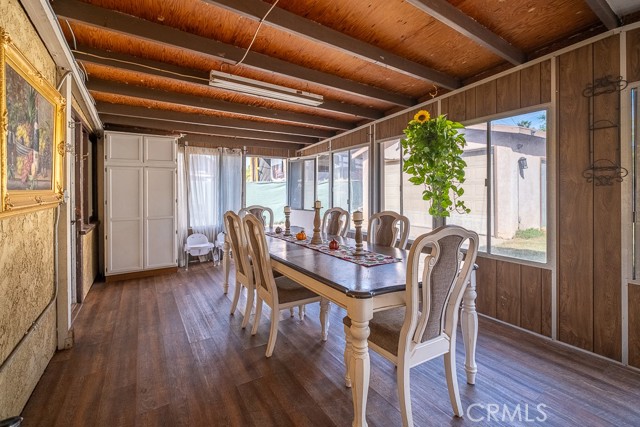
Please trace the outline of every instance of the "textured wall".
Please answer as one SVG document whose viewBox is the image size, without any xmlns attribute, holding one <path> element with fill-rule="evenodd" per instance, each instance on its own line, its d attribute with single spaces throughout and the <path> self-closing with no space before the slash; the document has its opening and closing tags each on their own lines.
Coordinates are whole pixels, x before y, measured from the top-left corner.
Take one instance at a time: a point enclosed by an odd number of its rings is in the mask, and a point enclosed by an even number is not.
<svg viewBox="0 0 640 427">
<path fill-rule="evenodd" d="M 30 395 L 55 350 L 55 306 L 51 307 L 9 360 L 8 355 L 46 306 L 54 293 L 54 209 L 46 210 L 15 216 L 0 220 L 0 367 L 0 419 L 19 414 Z M 0 5 L 0 27 L 7 31 L 14 43 L 49 82 L 56 85 L 56 67 L 17 0 L 1 0 Z"/>
<path fill-rule="evenodd" d="M 97 240 L 98 228 L 96 227 L 84 235 L 81 235 L 82 241 L 82 249 L 83 253 L 82 258 L 83 267 L 82 271 L 83 275 L 82 284 L 82 299 L 84 300 L 98 273 L 98 251 Z"/>
</svg>

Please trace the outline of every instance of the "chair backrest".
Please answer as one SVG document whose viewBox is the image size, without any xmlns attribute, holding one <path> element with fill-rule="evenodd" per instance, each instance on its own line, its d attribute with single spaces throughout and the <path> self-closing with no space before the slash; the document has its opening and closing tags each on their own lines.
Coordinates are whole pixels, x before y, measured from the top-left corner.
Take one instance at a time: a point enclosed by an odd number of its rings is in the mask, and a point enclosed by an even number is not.
<svg viewBox="0 0 640 427">
<path fill-rule="evenodd" d="M 267 303 L 277 304 L 278 294 L 271 264 L 271 260 L 265 236 L 264 226 L 260 220 L 253 215 L 247 215 L 242 218 L 243 226 L 247 241 L 248 252 L 253 262 L 253 269 L 256 289 L 260 292 L 260 290 L 267 292 L 268 296 L 271 300 Z M 261 298 L 266 299 L 265 293 L 261 291 Z"/>
<path fill-rule="evenodd" d="M 410 223 L 407 217 L 392 211 L 383 211 L 373 215 L 369 219 L 367 237 L 367 243 L 391 247 L 396 247 L 404 249 L 407 243 L 410 227 Z"/>
<path fill-rule="evenodd" d="M 238 212 L 242 216 L 244 216 L 243 213 L 250 213 L 257 217 L 262 223 L 264 228 L 268 225 L 269 229 L 273 228 L 274 219 L 274 215 L 272 209 L 268 207 L 257 205 L 253 205 L 242 209 Z M 266 213 L 268 216 L 268 221 L 265 217 Z"/>
<path fill-rule="evenodd" d="M 408 346 L 411 341 L 418 344 L 440 337 L 444 332 L 451 340 L 455 340 L 455 332 L 458 321 L 458 313 L 461 301 L 472 271 L 478 253 L 478 234 L 458 226 L 451 225 L 437 228 L 432 232 L 419 236 L 413 243 L 408 257 L 407 270 L 406 301 L 407 307 L 401 340 Z M 422 271 L 420 271 L 420 260 L 424 247 L 430 247 L 430 252 L 424 260 Z M 461 249 L 468 240 L 468 247 L 465 254 Z"/>
<path fill-rule="evenodd" d="M 348 211 L 338 207 L 336 207 L 326 210 L 323 217 L 321 230 L 328 235 L 339 235 L 345 237 L 349 229 L 350 223 L 350 217 Z"/>
<path fill-rule="evenodd" d="M 245 284 L 253 280 L 253 271 L 249 257 L 244 229 L 240 216 L 232 211 L 227 211 L 224 215 L 224 220 L 225 230 L 227 234 L 231 250 L 234 256 L 236 267 L 236 278 Z"/>
<path fill-rule="evenodd" d="M 187 237 L 187 245 L 193 245 L 204 244 L 208 243 L 208 239 L 205 234 L 199 233 L 195 233 L 190 235 Z"/>
</svg>

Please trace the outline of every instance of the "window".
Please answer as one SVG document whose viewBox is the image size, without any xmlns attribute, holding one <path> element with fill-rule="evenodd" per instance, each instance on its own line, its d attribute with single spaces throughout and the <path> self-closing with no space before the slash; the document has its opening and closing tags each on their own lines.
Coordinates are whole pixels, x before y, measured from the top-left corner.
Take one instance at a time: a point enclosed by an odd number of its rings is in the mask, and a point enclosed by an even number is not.
<svg viewBox="0 0 640 427">
<path fill-rule="evenodd" d="M 381 181 L 382 191 L 382 199 L 381 204 L 382 210 L 391 210 L 402 214 L 408 217 L 411 225 L 409 238 L 413 239 L 420 235 L 432 230 L 432 218 L 428 212 L 428 203 L 422 199 L 423 187 L 415 185 L 409 182 L 409 176 L 402 171 L 402 148 L 399 140 L 392 140 L 381 144 L 382 153 L 381 158 L 383 174 Z"/>
<path fill-rule="evenodd" d="M 245 165 L 246 187 L 246 195 L 245 206 L 258 205 L 265 206 L 271 208 L 274 214 L 274 223 L 280 224 L 284 222 L 284 207 L 287 202 L 287 167 L 286 160 L 278 158 L 268 158 L 247 156 Z"/>
<path fill-rule="evenodd" d="M 339 152 L 333 154 L 333 206 L 342 208 L 352 212 L 359 210 L 363 212 L 365 220 L 363 227 L 367 226 L 366 220 L 369 215 L 369 150 L 367 146 L 355 149 Z"/>
<path fill-rule="evenodd" d="M 331 170 L 330 155 L 328 154 L 318 156 L 317 161 L 318 166 L 317 175 L 317 199 L 321 201 L 321 205 L 323 208 L 321 211 L 321 216 L 325 210 L 331 207 L 330 192 L 330 182 Z"/>
<path fill-rule="evenodd" d="M 472 213 L 463 215 L 453 214 L 448 221 L 476 231 L 480 236 L 480 249 L 496 255 L 544 263 L 547 257 L 546 211 L 547 207 L 546 176 L 546 110 L 529 113 L 465 127 L 465 136 L 468 143 L 463 156 L 467 164 L 463 198 Z M 490 204 L 488 197 L 486 182 L 490 184 Z"/>
<path fill-rule="evenodd" d="M 289 204 L 294 209 L 302 209 L 311 210 L 314 208 L 315 194 L 315 159 L 306 159 L 304 160 L 296 160 L 290 162 L 290 170 L 291 172 L 289 192 Z"/>
</svg>

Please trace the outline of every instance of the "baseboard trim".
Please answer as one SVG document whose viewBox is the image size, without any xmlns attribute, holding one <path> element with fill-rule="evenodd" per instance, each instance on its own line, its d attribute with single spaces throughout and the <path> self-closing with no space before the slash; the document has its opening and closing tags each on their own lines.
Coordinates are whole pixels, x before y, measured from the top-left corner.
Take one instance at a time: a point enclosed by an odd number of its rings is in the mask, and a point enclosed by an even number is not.
<svg viewBox="0 0 640 427">
<path fill-rule="evenodd" d="M 163 268 L 161 269 L 147 270 L 106 276 L 105 279 L 106 283 L 110 283 L 120 281 L 134 279 L 159 275 L 177 273 L 179 267 L 175 267 Z"/>
</svg>

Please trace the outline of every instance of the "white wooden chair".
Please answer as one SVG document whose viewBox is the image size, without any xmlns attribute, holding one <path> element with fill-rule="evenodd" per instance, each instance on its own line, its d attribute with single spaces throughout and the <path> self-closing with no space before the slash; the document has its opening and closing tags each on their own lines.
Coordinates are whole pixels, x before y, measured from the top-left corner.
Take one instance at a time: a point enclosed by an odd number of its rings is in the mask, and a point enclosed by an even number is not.
<svg viewBox="0 0 640 427">
<path fill-rule="evenodd" d="M 456 372 L 456 331 L 461 300 L 473 269 L 478 249 L 478 234 L 458 226 L 444 226 L 430 233 L 419 236 L 412 245 L 407 263 L 406 306 L 376 312 L 369 323 L 370 333 L 368 340 L 370 348 L 397 365 L 397 382 L 403 426 L 413 426 L 410 392 L 410 368 L 444 354 L 445 372 L 451 402 L 455 415 L 462 416 L 463 410 L 459 394 Z M 351 320 L 347 316 L 343 320 L 347 342 L 344 361 L 347 365 L 346 383 L 350 386 L 349 364 L 351 353 Z M 425 247 L 432 248 L 421 269 L 420 258 Z M 469 244 L 465 257 L 460 249 L 467 240 Z"/>
<path fill-rule="evenodd" d="M 199 233 L 195 233 L 188 236 L 185 243 L 184 248 L 186 259 L 186 270 L 188 270 L 190 256 L 205 256 L 214 249 L 214 244 L 208 241 L 208 239 L 205 234 Z"/>
<path fill-rule="evenodd" d="M 265 357 L 270 357 L 273 352 L 277 337 L 280 311 L 289 308 L 315 302 L 321 302 L 320 318 L 322 326 L 322 338 L 326 341 L 328 321 L 328 302 L 316 294 L 292 280 L 284 276 L 274 278 L 268 246 L 266 242 L 263 224 L 254 215 L 247 215 L 242 220 L 245 230 L 250 255 L 253 262 L 254 275 L 256 287 L 257 301 L 256 312 L 251 333 L 256 334 L 261 315 L 263 302 L 267 303 L 271 309 L 271 323 L 270 334 Z"/>
<path fill-rule="evenodd" d="M 274 219 L 274 215 L 272 209 L 268 207 L 257 205 L 253 205 L 240 209 L 239 213 L 242 218 L 246 213 L 250 213 L 260 219 L 264 227 L 267 227 L 267 223 L 269 228 L 269 229 L 273 229 Z M 265 213 L 269 217 L 265 219 Z"/>
<path fill-rule="evenodd" d="M 339 235 L 345 237 L 349 231 L 350 221 L 350 216 L 348 211 L 338 207 L 334 207 L 325 211 L 322 222 L 321 230 L 328 235 Z"/>
<path fill-rule="evenodd" d="M 408 218 L 393 211 L 382 211 L 371 216 L 368 223 L 367 242 L 373 244 L 404 249 L 407 243 L 410 229 L 410 222 Z M 399 240 L 397 235 L 400 235 Z"/>
<path fill-rule="evenodd" d="M 235 286 L 234 295 L 231 306 L 230 315 L 234 314 L 238 304 L 242 286 L 247 289 L 247 300 L 242 323 L 242 329 L 247 326 L 252 311 L 255 292 L 254 277 L 252 265 L 247 248 L 247 244 L 241 219 L 239 215 L 232 211 L 227 211 L 224 215 L 224 221 L 227 238 L 229 243 L 235 264 Z"/>
</svg>

